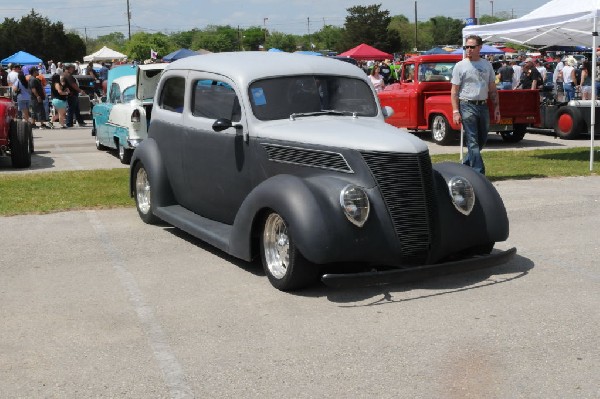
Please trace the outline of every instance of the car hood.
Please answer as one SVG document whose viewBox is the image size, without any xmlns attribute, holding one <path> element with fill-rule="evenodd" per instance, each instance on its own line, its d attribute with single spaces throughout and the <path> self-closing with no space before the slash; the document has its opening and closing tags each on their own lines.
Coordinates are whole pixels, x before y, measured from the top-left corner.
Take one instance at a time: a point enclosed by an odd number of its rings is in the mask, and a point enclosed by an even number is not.
<svg viewBox="0 0 600 399">
<path fill-rule="evenodd" d="M 259 139 L 265 139 L 297 142 L 303 145 L 316 145 L 334 147 L 340 147 L 366 151 L 418 153 L 428 149 L 426 143 L 404 129 L 397 128 L 385 123 L 381 119 L 362 117 L 355 118 L 348 116 L 312 116 L 310 117 L 299 117 L 294 120 L 283 120 L 264 122 L 255 125 L 251 135 Z"/>
</svg>

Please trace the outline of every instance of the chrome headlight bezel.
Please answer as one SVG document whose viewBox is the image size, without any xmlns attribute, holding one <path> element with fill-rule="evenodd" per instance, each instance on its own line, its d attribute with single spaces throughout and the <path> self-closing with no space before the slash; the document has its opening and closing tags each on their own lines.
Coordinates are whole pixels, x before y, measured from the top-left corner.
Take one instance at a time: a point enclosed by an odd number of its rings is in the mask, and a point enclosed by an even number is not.
<svg viewBox="0 0 600 399">
<path fill-rule="evenodd" d="M 454 176 L 448 180 L 448 189 L 451 200 L 457 210 L 464 215 L 469 215 L 472 211 L 476 202 L 476 195 L 473 186 L 469 180 L 462 176 Z"/>
<path fill-rule="evenodd" d="M 370 201 L 364 188 L 352 184 L 348 184 L 340 192 L 340 204 L 347 219 L 353 224 L 361 228 L 368 219 L 370 211 Z"/>
</svg>

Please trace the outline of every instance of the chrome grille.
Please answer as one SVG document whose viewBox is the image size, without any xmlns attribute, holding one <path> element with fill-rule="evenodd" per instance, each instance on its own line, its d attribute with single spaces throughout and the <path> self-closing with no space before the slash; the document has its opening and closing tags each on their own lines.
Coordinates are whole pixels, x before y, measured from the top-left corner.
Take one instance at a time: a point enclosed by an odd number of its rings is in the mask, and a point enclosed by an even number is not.
<svg viewBox="0 0 600 399">
<path fill-rule="evenodd" d="M 424 262 L 431 245 L 433 233 L 433 218 L 435 204 L 433 190 L 433 176 L 431 162 L 428 151 L 416 154 L 407 154 L 380 152 L 360 152 L 377 182 L 393 223 L 394 228 L 401 245 L 401 254 L 405 262 Z"/>
<path fill-rule="evenodd" d="M 343 156 L 339 153 L 309 149 L 268 144 L 262 144 L 268 155 L 270 161 L 286 163 L 325 169 L 341 172 L 350 173 L 354 173 Z"/>
</svg>

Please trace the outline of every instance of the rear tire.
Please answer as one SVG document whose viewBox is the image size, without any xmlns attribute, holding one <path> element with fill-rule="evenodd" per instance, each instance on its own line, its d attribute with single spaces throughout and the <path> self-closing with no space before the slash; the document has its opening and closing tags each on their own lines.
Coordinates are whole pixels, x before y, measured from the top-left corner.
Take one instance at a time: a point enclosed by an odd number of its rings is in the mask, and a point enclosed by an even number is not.
<svg viewBox="0 0 600 399">
<path fill-rule="evenodd" d="M 513 127 L 513 131 L 500 132 L 501 135 L 504 141 L 508 143 L 514 143 L 519 142 L 524 138 L 526 131 L 526 125 L 522 124 L 515 124 Z"/>
<path fill-rule="evenodd" d="M 137 210 L 140 217 L 146 224 L 156 224 L 160 222 L 160 219 L 153 214 L 154 206 L 152 188 L 148 174 L 143 164 L 140 162 L 136 164 L 133 175 L 135 180 L 133 187 Z"/>
<path fill-rule="evenodd" d="M 557 113 L 554 130 L 556 135 L 563 139 L 572 139 L 577 138 L 580 134 L 584 132 L 584 125 L 580 110 L 576 107 L 566 106 L 559 109 Z"/>
<path fill-rule="evenodd" d="M 127 149 L 119 142 L 117 143 L 118 147 L 119 158 L 122 164 L 130 164 L 133 151 L 131 149 Z"/>
<path fill-rule="evenodd" d="M 436 114 L 432 116 L 431 123 L 432 138 L 434 142 L 440 145 L 447 145 L 452 143 L 456 139 L 457 135 L 456 136 L 457 131 L 451 128 L 445 116 L 441 114 Z"/>
<path fill-rule="evenodd" d="M 304 258 L 297 248 L 290 233 L 287 222 L 276 212 L 272 212 L 266 218 L 264 223 L 260 241 L 261 258 L 264 270 L 269 280 L 274 287 L 282 291 L 288 291 L 303 288 L 317 280 L 319 270 L 317 265 L 312 264 Z"/>
<path fill-rule="evenodd" d="M 32 147 L 31 143 L 32 133 L 31 124 L 21 120 L 16 121 L 12 120 L 10 124 L 10 128 L 9 135 L 10 139 L 11 161 L 13 167 L 18 168 L 26 168 L 31 166 L 31 153 Z"/>
</svg>

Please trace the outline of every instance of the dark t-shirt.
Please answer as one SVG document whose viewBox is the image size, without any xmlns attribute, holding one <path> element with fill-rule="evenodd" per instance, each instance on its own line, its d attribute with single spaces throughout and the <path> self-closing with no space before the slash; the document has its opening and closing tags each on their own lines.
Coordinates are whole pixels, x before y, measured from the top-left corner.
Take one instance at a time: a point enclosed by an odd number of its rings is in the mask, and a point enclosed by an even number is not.
<svg viewBox="0 0 600 399">
<path fill-rule="evenodd" d="M 33 93 L 33 89 L 35 89 L 36 93 L 40 96 L 41 100 L 45 100 L 45 92 L 42 86 L 41 81 L 33 76 L 31 76 L 28 83 L 29 88 L 31 92 L 32 99 L 34 99 L 37 101 L 37 96 Z"/>
<path fill-rule="evenodd" d="M 56 90 L 55 84 L 58 83 L 61 87 L 61 88 L 64 93 L 65 87 L 66 89 L 65 85 L 61 80 L 61 76 L 57 74 L 52 75 L 51 92 L 52 98 L 56 98 L 61 100 L 66 101 L 67 97 L 68 96 L 59 94 L 58 90 Z"/>
<path fill-rule="evenodd" d="M 391 72 L 391 68 L 387 65 L 385 64 L 380 67 L 380 73 L 385 81 L 383 82 L 387 84 L 390 78 Z"/>
<path fill-rule="evenodd" d="M 520 82 L 521 88 L 526 89 L 531 89 L 533 81 L 537 79 L 537 89 L 539 89 L 543 86 L 542 77 L 537 68 L 533 67 L 527 72 L 523 72 L 521 76 Z"/>
<path fill-rule="evenodd" d="M 71 75 L 67 73 L 66 72 L 63 76 L 66 86 L 69 90 L 69 96 L 77 96 L 79 91 L 75 90 L 78 88 L 77 80 Z"/>
<path fill-rule="evenodd" d="M 500 76 L 500 81 L 503 82 L 512 82 L 512 79 L 514 74 L 514 70 L 511 66 L 505 65 L 498 69 L 498 73 Z"/>
</svg>

